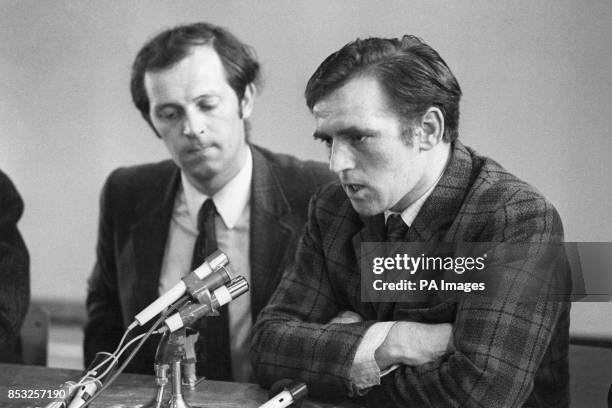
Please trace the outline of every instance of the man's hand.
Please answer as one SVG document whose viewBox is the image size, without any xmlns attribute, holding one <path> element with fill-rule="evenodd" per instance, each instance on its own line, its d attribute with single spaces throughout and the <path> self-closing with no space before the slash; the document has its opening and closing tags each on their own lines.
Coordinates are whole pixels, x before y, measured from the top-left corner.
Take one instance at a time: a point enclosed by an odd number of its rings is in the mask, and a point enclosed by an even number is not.
<svg viewBox="0 0 612 408">
<path fill-rule="evenodd" d="M 381 346 L 375 351 L 375 359 L 380 369 L 383 370 L 395 364 L 402 364 L 415 366 L 427 363 L 433 361 L 448 352 L 454 351 L 452 339 L 452 325 L 447 323 L 439 324 L 428 324 L 413 322 L 397 321 L 390 330 Z"/>
</svg>

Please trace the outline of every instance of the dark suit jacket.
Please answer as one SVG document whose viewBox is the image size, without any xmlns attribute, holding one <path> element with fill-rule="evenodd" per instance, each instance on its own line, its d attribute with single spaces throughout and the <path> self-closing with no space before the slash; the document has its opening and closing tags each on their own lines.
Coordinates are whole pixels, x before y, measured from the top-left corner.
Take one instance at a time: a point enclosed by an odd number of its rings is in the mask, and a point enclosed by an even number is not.
<svg viewBox="0 0 612 408">
<path fill-rule="evenodd" d="M 23 212 L 23 202 L 16 189 L 6 174 L 0 171 L 0 362 L 20 362 L 20 356 L 17 352 L 17 345 L 20 329 L 27 311 L 30 297 L 29 274 L 29 255 L 24 242 L 17 227 L 17 223 Z"/>
<path fill-rule="evenodd" d="M 96 265 L 90 278 L 87 299 L 88 320 L 85 329 L 84 349 L 86 366 L 98 351 L 113 351 L 124 331 L 133 320 L 135 315 L 157 298 L 160 270 L 176 192 L 180 182 L 180 171 L 171 160 L 158 163 L 118 169 L 109 176 L 102 193 Z M 333 176 L 322 163 L 300 161 L 290 156 L 272 153 L 260 147 L 252 146 L 253 170 L 251 201 L 250 251 L 252 311 L 253 321 L 276 288 L 287 261 L 292 261 L 299 236 L 307 218 L 308 200 L 317 187 L 331 180 Z M 128 371 L 152 374 L 155 343 L 151 343 L 143 348 L 128 367 Z"/>
<path fill-rule="evenodd" d="M 295 266 L 284 278 L 253 328 L 251 355 L 259 381 L 266 386 L 280 378 L 302 378 L 314 395 L 354 395 L 349 373 L 358 346 L 367 328 L 375 322 L 403 320 L 430 323 L 453 323 L 454 352 L 422 366 L 403 366 L 383 378 L 381 386 L 374 387 L 363 399 L 368 406 L 452 407 L 509 407 L 526 406 L 567 407 L 569 402 L 568 374 L 569 304 L 565 302 L 545 302 L 536 297 L 525 303 L 514 302 L 525 289 L 520 282 L 533 272 L 537 274 L 538 255 L 527 256 L 511 274 L 516 280 L 502 287 L 503 292 L 495 299 L 462 298 L 458 303 L 442 302 L 437 297 L 424 304 L 361 302 L 359 262 L 362 242 L 381 241 L 384 216 L 360 217 L 353 209 L 343 190 L 337 184 L 325 187 L 313 197 L 306 230 L 298 248 Z M 480 156 L 459 142 L 455 142 L 449 164 L 439 183 L 424 204 L 404 238 L 406 242 L 438 243 L 443 242 L 560 242 L 563 237 L 561 221 L 553 206 L 534 189 L 510 174 L 492 160 Z M 364 317 L 364 322 L 353 324 L 326 324 L 342 310 L 355 311 Z M 488 259 L 487 264 L 506 264 L 505 259 Z"/>
</svg>

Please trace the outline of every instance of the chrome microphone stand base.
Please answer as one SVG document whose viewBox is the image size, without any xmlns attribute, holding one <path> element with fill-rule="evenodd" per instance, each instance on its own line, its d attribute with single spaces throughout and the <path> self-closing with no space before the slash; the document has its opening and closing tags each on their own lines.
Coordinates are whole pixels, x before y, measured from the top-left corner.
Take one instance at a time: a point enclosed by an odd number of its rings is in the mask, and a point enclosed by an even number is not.
<svg viewBox="0 0 612 408">
<path fill-rule="evenodd" d="M 183 398 L 181 386 L 182 386 L 181 373 L 181 361 L 174 361 L 171 368 L 172 372 L 172 395 L 168 403 L 167 407 L 170 408 L 192 408 Z"/>
</svg>

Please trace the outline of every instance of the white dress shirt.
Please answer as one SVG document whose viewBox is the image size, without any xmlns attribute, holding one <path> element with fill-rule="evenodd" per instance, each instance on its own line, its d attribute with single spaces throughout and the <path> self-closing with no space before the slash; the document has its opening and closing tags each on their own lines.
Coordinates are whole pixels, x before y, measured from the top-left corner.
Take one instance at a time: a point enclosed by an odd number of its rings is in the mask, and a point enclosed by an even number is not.
<svg viewBox="0 0 612 408">
<path fill-rule="evenodd" d="M 250 222 L 250 202 L 253 160 L 249 149 L 245 163 L 239 173 L 217 192 L 212 198 L 219 216 L 215 218 L 216 236 L 218 248 L 228 256 L 233 274 L 244 276 L 250 284 L 249 242 Z M 181 171 L 181 184 L 176 196 L 159 281 L 159 293 L 164 293 L 190 272 L 194 245 L 198 235 L 197 220 L 198 211 L 208 197 L 197 190 Z M 251 297 L 249 291 L 229 304 L 230 347 L 233 373 L 236 381 L 246 382 L 251 380 L 252 372 L 248 356 L 249 344 L 248 334 L 252 325 L 251 318 Z"/>
</svg>

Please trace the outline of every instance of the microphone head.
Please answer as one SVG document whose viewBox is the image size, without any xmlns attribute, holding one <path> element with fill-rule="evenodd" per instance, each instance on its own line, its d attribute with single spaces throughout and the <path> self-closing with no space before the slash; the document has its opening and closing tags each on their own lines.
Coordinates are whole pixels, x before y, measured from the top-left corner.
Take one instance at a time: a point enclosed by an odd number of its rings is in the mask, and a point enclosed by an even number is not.
<svg viewBox="0 0 612 408">
<path fill-rule="evenodd" d="M 270 388 L 268 395 L 269 398 L 272 398 L 283 391 L 288 391 L 292 394 L 294 402 L 291 406 L 299 407 L 301 405 L 301 401 L 306 397 L 307 393 L 307 387 L 305 383 L 301 381 L 289 379 L 282 379 L 275 382 Z"/>
<path fill-rule="evenodd" d="M 287 386 L 293 382 L 293 380 L 289 379 L 282 379 L 273 383 L 269 390 L 268 394 L 268 398 L 272 398 L 273 397 L 284 390 Z"/>
<path fill-rule="evenodd" d="M 223 267 L 229 264 L 229 259 L 225 253 L 219 250 L 217 250 L 207 257 L 206 257 L 204 263 L 208 263 L 213 272 L 214 272 Z"/>
</svg>

